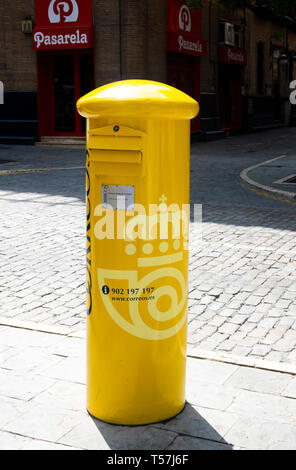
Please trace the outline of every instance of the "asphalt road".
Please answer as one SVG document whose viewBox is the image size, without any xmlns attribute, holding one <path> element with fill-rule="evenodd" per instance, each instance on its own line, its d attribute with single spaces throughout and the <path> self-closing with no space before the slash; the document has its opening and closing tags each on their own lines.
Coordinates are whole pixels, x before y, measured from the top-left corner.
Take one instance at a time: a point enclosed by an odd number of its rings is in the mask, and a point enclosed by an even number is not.
<svg viewBox="0 0 296 470">
<path fill-rule="evenodd" d="M 262 167 L 251 174 L 253 178 L 265 184 L 272 185 L 274 181 L 292 173 L 296 173 L 296 133 L 295 128 L 286 128 L 282 129 L 234 137 L 224 140 L 205 143 L 200 143 L 192 145 L 191 173 L 191 201 L 216 205 L 235 205 L 268 209 L 277 209 L 295 212 L 293 206 L 276 201 L 259 195 L 253 192 L 245 190 L 242 186 L 243 182 L 240 177 L 240 173 L 245 169 L 286 154 L 291 162 L 287 169 L 283 168 L 284 163 L 281 162 Z M 280 189 L 279 185 L 274 186 Z M 296 188 L 295 184 L 292 188 Z"/>
</svg>

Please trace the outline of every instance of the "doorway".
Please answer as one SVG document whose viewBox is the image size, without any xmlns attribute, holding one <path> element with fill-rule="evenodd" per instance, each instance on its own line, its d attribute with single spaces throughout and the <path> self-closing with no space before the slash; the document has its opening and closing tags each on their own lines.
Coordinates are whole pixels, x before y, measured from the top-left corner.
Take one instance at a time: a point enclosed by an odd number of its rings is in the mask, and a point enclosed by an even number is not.
<svg viewBox="0 0 296 470">
<path fill-rule="evenodd" d="M 240 65 L 228 64 L 219 64 L 219 86 L 220 108 L 220 116 L 221 128 L 222 130 L 235 129 L 240 129 L 242 126 L 242 70 Z"/>
<path fill-rule="evenodd" d="M 86 127 L 85 119 L 78 114 L 76 108 L 76 104 L 79 98 L 89 92 L 94 88 L 94 64 L 92 51 L 65 51 L 61 52 L 39 52 L 37 60 L 38 64 L 38 97 L 39 119 L 39 136 L 84 136 Z"/>
</svg>

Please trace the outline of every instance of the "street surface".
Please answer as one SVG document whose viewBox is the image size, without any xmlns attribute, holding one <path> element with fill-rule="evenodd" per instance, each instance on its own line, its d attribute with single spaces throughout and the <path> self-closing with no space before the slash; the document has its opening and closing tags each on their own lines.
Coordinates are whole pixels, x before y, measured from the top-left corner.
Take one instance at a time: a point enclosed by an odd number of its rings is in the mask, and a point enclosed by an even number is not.
<svg viewBox="0 0 296 470">
<path fill-rule="evenodd" d="M 187 383 L 187 404 L 185 410 L 177 417 L 169 421 L 141 427 L 113 426 L 91 418 L 85 410 L 85 339 L 74 335 L 52 334 L 18 328 L 0 327 L 0 449 L 45 450 L 71 450 L 78 449 L 101 450 L 167 450 L 222 450 L 259 449 L 266 450 L 295 449 L 296 435 L 295 409 L 296 389 L 296 378 L 288 374 L 190 358 L 188 360 Z"/>
<path fill-rule="evenodd" d="M 296 173 L 296 135 L 294 127 L 207 143 L 200 143 L 192 145 L 191 202 L 203 205 L 202 243 L 199 234 L 201 226 L 191 223 L 189 311 L 189 351 L 196 350 L 220 351 L 246 357 L 296 364 L 296 236 L 296 201 L 249 185 L 240 175 L 243 170 L 259 164 L 264 165 L 249 172 L 248 176 L 253 180 L 268 186 L 285 177 Z M 10 146 L 0 146 L 0 159 L 10 161 L 0 165 L 0 171 L 9 170 L 54 169 L 50 171 L 17 174 L 1 174 L 0 180 L 1 228 L 0 317 L 16 321 L 31 321 L 46 325 L 58 325 L 76 330 L 84 329 L 85 315 L 85 224 L 84 151 L 75 149 Z M 296 184 L 273 184 L 276 190 L 296 191 Z M 267 164 L 263 163 L 283 155 L 288 157 Z"/>
<path fill-rule="evenodd" d="M 195 240 L 193 226 L 191 240 L 190 285 L 190 332 L 189 341 L 193 349 L 224 351 L 236 355 L 281 362 L 296 363 L 296 222 L 296 200 L 249 185 L 239 177 L 243 170 L 259 164 L 263 165 L 249 172 L 248 176 L 253 180 L 278 191 L 296 192 L 296 184 L 281 185 L 273 183 L 296 172 L 296 136 L 294 128 L 231 138 L 224 141 L 194 145 L 192 151 L 191 201 L 203 204 L 203 244 Z M 268 163 L 263 163 L 283 155 L 288 157 Z"/>
<path fill-rule="evenodd" d="M 0 175 L 1 233 L 0 256 L 0 449 L 119 449 L 174 450 L 295 449 L 296 435 L 295 401 L 296 397 L 296 239 L 295 235 L 296 185 L 278 183 L 296 172 L 296 134 L 294 128 L 275 131 L 236 137 L 218 142 L 194 144 L 192 148 L 191 183 L 191 202 L 203 205 L 203 224 L 191 222 L 187 402 L 185 410 L 174 420 L 138 428 L 112 426 L 90 418 L 85 409 L 85 199 L 84 177 L 85 151 L 77 149 L 12 146 L 0 146 Z"/>
</svg>

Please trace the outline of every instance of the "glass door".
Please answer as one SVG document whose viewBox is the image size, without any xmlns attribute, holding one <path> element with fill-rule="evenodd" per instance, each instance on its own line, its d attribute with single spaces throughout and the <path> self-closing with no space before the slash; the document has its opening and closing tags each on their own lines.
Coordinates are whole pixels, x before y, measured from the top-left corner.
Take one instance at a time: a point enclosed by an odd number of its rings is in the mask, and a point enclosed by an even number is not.
<svg viewBox="0 0 296 470">
<path fill-rule="evenodd" d="M 79 52 L 75 53 L 62 53 L 53 55 L 53 95 L 54 109 L 53 116 L 54 120 L 53 127 L 53 135 L 68 135 L 79 136 L 85 134 L 85 119 L 80 117 L 76 109 L 76 103 L 79 98 L 90 91 L 94 88 L 94 72 L 93 55 L 89 53 L 85 53 Z"/>
<path fill-rule="evenodd" d="M 53 66 L 54 70 L 54 127 L 55 133 L 75 133 L 76 129 L 75 96 L 75 65 L 74 61 L 75 57 L 72 55 L 56 55 L 54 58 L 54 62 Z"/>
</svg>

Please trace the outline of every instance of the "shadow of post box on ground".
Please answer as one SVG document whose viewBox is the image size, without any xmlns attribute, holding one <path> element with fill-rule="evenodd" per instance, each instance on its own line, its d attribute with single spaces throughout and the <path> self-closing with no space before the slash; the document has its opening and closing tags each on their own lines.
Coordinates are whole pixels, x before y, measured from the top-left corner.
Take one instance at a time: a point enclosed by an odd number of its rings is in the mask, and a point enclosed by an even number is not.
<svg viewBox="0 0 296 470">
<path fill-rule="evenodd" d="M 88 295 L 87 342 L 87 408 L 91 415 L 106 422 L 127 425 L 139 425 L 166 420 L 178 414 L 185 405 L 186 336 L 187 332 L 189 197 L 190 157 L 190 120 L 199 113 L 198 103 L 182 92 L 164 84 L 140 80 L 131 80 L 114 83 L 97 89 L 80 99 L 77 105 L 79 113 L 87 119 L 87 291 Z"/>
</svg>

